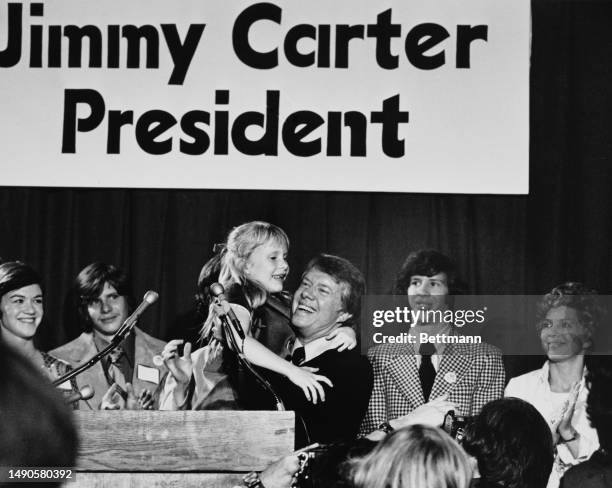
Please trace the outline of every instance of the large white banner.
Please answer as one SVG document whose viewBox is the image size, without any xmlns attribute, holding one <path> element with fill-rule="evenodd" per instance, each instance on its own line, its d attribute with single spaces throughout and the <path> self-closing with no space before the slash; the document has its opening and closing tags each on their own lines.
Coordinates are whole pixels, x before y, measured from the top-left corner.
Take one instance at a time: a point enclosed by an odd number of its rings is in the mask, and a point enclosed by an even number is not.
<svg viewBox="0 0 612 488">
<path fill-rule="evenodd" d="M 530 6 L 529 0 L 333 0 L 259 2 L 208 0 L 104 0 L 59 0 L 37 3 L 0 1 L 0 185 L 38 186 L 271 189 L 520 194 L 528 192 Z"/>
</svg>

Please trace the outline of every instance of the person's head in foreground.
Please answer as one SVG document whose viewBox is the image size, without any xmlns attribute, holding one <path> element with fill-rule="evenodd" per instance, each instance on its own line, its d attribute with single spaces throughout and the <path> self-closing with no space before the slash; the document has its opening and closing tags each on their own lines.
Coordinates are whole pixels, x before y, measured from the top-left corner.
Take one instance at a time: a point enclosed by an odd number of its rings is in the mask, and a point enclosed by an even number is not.
<svg viewBox="0 0 612 488">
<path fill-rule="evenodd" d="M 496 483 L 506 488 L 545 488 L 553 465 L 553 444 L 550 429 L 542 415 L 529 403 L 517 398 L 509 397 L 492 401 L 485 405 L 480 413 L 468 427 L 463 442 L 463 446 L 467 453 L 476 458 L 481 479 L 490 486 Z"/>
<path fill-rule="evenodd" d="M 587 414 L 592 427 L 596 429 L 599 439 L 600 447 L 608 453 L 612 453 L 612 356 L 593 356 L 589 364 L 589 370 L 587 374 L 587 383 L 589 387 L 589 392 L 587 402 Z"/>
<path fill-rule="evenodd" d="M 0 466 L 19 467 L 71 467 L 75 464 L 78 442 L 76 429 L 73 423 L 71 410 L 64 402 L 61 396 L 38 372 L 35 367 L 17 353 L 0 343 Z M 46 484 L 46 486 L 60 485 L 58 484 Z"/>
<path fill-rule="evenodd" d="M 386 437 L 365 457 L 353 461 L 353 484 L 357 488 L 468 488 L 472 477 L 472 471 L 468 457 L 457 443 L 441 429 L 422 425 L 414 425 L 396 431 Z"/>
</svg>

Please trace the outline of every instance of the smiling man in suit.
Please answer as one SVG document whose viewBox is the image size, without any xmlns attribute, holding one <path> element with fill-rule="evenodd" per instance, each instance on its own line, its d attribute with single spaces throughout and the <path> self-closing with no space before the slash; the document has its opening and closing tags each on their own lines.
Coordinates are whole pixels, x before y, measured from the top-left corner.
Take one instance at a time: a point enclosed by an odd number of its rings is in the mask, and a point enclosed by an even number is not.
<svg viewBox="0 0 612 488">
<path fill-rule="evenodd" d="M 287 408 L 295 411 L 303 419 L 303 423 L 298 421 L 296 432 L 296 447 L 301 447 L 311 442 L 327 443 L 353 440 L 358 434 L 359 426 L 367 407 L 372 385 L 372 371 L 368 360 L 356 350 L 337 350 L 334 342 L 325 338 L 332 332 L 340 327 L 354 324 L 358 320 L 361 309 L 361 299 L 365 289 L 365 281 L 361 272 L 350 261 L 337 256 L 321 254 L 310 261 L 304 272 L 299 286 L 293 297 L 292 306 L 291 327 L 295 335 L 295 340 L 290 342 L 287 349 L 293 363 L 304 367 L 317 368 L 318 374 L 326 376 L 333 384 L 322 383 L 326 400 L 313 403 L 307 400 L 302 390 L 284 377 L 277 376 L 273 382 Z"/>
<path fill-rule="evenodd" d="M 167 371 L 165 365 L 158 366 L 153 363 L 153 356 L 161 354 L 165 343 L 147 334 L 135 326 L 133 331 L 116 349 L 93 366 L 77 376 L 76 381 L 80 388 L 88 384 L 94 388 L 94 397 L 85 402 L 86 406 L 79 407 L 92 409 L 107 408 L 114 409 L 126 407 L 126 399 L 130 400 L 128 408 L 154 409 L 158 407 L 159 392 Z M 70 363 L 75 368 L 88 361 L 109 344 L 112 338 L 128 316 L 133 306 L 133 295 L 127 274 L 122 270 L 112 265 L 96 262 L 85 267 L 77 276 L 74 286 L 75 303 L 79 322 L 84 332 L 74 340 L 52 351 L 52 355 Z"/>
<path fill-rule="evenodd" d="M 360 430 L 361 434 L 366 435 L 378 430 L 387 432 L 404 424 L 404 420 L 410 418 L 413 422 L 416 412 L 422 423 L 428 423 L 440 425 L 444 414 L 451 409 L 458 415 L 472 416 L 477 415 L 486 403 L 503 395 L 505 376 L 501 354 L 498 349 L 485 343 L 475 344 L 445 343 L 441 341 L 420 341 L 421 337 L 457 336 L 458 332 L 453 324 L 442 321 L 420 321 L 412 327 L 411 332 L 417 340 L 415 344 L 384 344 L 371 348 L 368 353 L 374 372 L 374 386 L 367 413 Z M 444 312 L 450 309 L 450 295 L 457 293 L 458 281 L 455 264 L 450 258 L 434 250 L 422 250 L 410 254 L 401 269 L 396 284 L 396 294 L 407 294 L 410 307 L 413 311 L 432 312 Z"/>
</svg>

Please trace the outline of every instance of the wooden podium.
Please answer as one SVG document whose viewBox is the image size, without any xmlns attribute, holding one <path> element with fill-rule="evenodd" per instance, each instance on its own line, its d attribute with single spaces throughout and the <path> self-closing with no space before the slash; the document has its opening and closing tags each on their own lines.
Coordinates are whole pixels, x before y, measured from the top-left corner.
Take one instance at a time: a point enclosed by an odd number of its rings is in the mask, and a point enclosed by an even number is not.
<svg viewBox="0 0 612 488">
<path fill-rule="evenodd" d="M 263 470 L 269 463 L 293 452 L 295 419 L 294 412 L 260 411 L 123 411 L 75 411 L 81 442 L 74 482 L 67 484 L 69 488 L 82 487 L 186 487 L 227 488 L 239 484 L 243 474 L 253 470 Z"/>
</svg>

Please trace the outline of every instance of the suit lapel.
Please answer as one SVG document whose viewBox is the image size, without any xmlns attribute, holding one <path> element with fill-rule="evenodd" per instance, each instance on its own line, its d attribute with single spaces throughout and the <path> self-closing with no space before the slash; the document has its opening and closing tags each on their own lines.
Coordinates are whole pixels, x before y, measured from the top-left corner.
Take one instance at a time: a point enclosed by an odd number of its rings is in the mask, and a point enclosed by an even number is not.
<svg viewBox="0 0 612 488">
<path fill-rule="evenodd" d="M 157 400 L 164 383 L 164 379 L 167 372 L 165 365 L 157 366 L 153 364 L 153 356 L 161 353 L 161 349 L 155 347 L 147 341 L 147 337 L 137 328 L 134 329 L 135 339 L 135 344 L 134 367 L 132 382 L 137 398 L 144 388 L 148 390 L 154 395 L 155 401 L 155 405 L 157 408 Z M 138 375 L 138 370 L 139 366 L 147 369 L 151 373 L 154 369 L 158 371 L 158 383 L 142 380 Z"/>
<path fill-rule="evenodd" d="M 396 385 L 399 391 L 407 398 L 414 408 L 424 403 L 424 399 L 418 373 L 416 366 L 416 359 L 414 353 L 407 353 L 396 357 L 388 364 L 388 370 Z"/>
<path fill-rule="evenodd" d="M 454 387 L 468 371 L 471 363 L 468 350 L 464 350 L 453 344 L 448 344 L 446 348 L 445 352 L 442 356 L 432 389 L 430 399 L 434 399 L 444 394 L 452 391 Z"/>
<path fill-rule="evenodd" d="M 92 409 L 98 409 L 102 399 L 109 387 L 100 361 L 92 367 L 80 374 L 76 378 L 77 384 L 80 390 L 86 385 L 90 385 L 94 390 L 94 397 L 86 402 L 88 407 Z M 85 363 L 97 354 L 97 351 L 94 343 L 92 334 L 85 333 L 81 335 L 78 345 L 71 353 L 71 363 L 78 367 Z"/>
<path fill-rule="evenodd" d="M 158 387 L 162 377 L 161 372 L 159 375 L 159 383 L 155 384 L 151 382 L 144 381 L 138 377 L 138 368 L 141 366 L 152 369 L 159 369 L 154 366 L 147 347 L 139 333 L 135 333 L 135 347 L 134 362 L 133 377 L 129 380 L 132 382 L 136 396 L 138 396 L 142 390 L 147 389 L 153 393 Z"/>
</svg>

